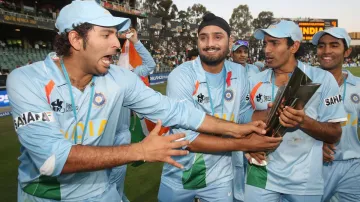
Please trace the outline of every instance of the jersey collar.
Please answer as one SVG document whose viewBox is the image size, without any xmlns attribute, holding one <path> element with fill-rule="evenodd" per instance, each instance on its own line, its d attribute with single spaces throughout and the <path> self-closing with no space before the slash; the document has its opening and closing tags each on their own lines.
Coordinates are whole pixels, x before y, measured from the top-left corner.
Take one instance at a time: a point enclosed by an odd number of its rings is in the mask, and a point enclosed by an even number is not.
<svg viewBox="0 0 360 202">
<path fill-rule="evenodd" d="M 66 81 L 63 75 L 63 74 L 55 63 L 54 61 L 60 60 L 59 59 L 55 52 L 50 52 L 52 53 L 49 53 L 44 61 L 46 69 L 47 72 L 48 70 L 48 75 L 52 77 L 51 79 L 54 81 L 57 86 L 60 86 L 66 84 Z"/>
<path fill-rule="evenodd" d="M 200 57 L 197 57 L 197 59 L 193 60 L 192 63 L 194 70 L 195 71 L 197 76 L 197 80 L 201 83 L 205 83 L 206 81 L 206 72 L 203 68 L 201 62 Z M 225 60 L 224 66 L 226 71 L 226 79 L 229 80 L 236 78 L 236 75 L 233 74 L 230 66 L 231 66 L 229 61 Z"/>
</svg>

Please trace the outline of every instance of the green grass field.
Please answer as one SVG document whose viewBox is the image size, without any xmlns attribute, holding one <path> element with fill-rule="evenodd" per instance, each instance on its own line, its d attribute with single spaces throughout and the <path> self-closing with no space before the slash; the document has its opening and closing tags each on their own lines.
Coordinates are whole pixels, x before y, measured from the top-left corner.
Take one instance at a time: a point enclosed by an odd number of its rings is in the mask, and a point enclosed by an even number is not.
<svg viewBox="0 0 360 202">
<path fill-rule="evenodd" d="M 13 128 L 11 117 L 0 118 L 0 151 L 1 155 L 0 162 L 0 201 L 4 201 L 9 202 L 16 201 L 17 185 L 17 168 L 19 163 L 17 159 L 20 153 L 19 150 L 19 143 Z M 160 180 L 160 176 L 162 167 L 162 163 L 147 163 L 137 167 L 128 166 L 128 170 L 125 185 L 125 192 L 130 201 L 135 202 L 150 202 L 157 201 L 157 196 Z M 152 87 L 158 91 L 164 93 L 166 89 L 166 84 L 161 84 Z M 350 68 L 349 70 L 356 76 L 360 76 L 360 68 Z"/>
</svg>

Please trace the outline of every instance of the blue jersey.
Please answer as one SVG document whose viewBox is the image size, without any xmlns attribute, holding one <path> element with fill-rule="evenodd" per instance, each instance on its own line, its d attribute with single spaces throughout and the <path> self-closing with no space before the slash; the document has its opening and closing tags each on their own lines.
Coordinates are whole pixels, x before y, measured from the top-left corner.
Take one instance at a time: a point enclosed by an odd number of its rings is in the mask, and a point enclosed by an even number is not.
<svg viewBox="0 0 360 202">
<path fill-rule="evenodd" d="M 335 160 L 348 160 L 354 158 L 360 158 L 360 137 L 358 128 L 359 126 L 360 102 L 360 78 L 355 76 L 348 71 L 343 73 L 348 76 L 344 83 L 340 86 L 340 93 L 343 97 L 343 101 L 346 113 L 347 113 L 347 121 L 342 123 L 342 134 L 340 142 L 336 146 L 336 151 L 334 156 Z"/>
<path fill-rule="evenodd" d="M 322 148 L 323 142 L 315 139 L 300 129 L 288 129 L 279 147 L 273 152 L 268 155 L 268 165 L 263 167 L 255 166 L 251 165 L 247 174 L 247 184 L 258 187 L 286 194 L 307 195 L 323 195 L 322 162 Z M 339 122 L 346 121 L 346 116 L 339 92 L 339 88 L 335 79 L 330 73 L 318 68 L 307 66 L 299 61 L 297 66 L 315 83 L 321 83 L 320 87 L 309 101 L 304 107 L 306 115 L 315 120 L 322 122 Z M 277 93 L 278 87 L 270 82 L 273 75 L 272 69 L 268 69 L 250 78 L 250 101 L 255 109 L 260 110 L 267 109 L 268 104 Z"/>
<path fill-rule="evenodd" d="M 246 64 L 245 68 L 246 70 L 246 74 L 247 72 L 248 77 L 250 77 L 260 72 L 259 68 L 256 66 L 252 64 Z"/>
<path fill-rule="evenodd" d="M 200 57 L 195 60 L 186 62 L 172 71 L 168 78 L 167 95 L 178 100 L 190 103 L 197 108 L 211 115 L 225 120 L 237 122 L 248 122 L 253 111 L 250 106 L 246 106 L 246 96 L 248 93 L 248 81 L 245 69 L 230 61 L 225 61 L 224 68 L 220 75 L 224 78 L 219 80 L 221 85 L 217 85 L 216 81 L 206 82 L 210 75 L 207 75 L 201 64 Z M 213 185 L 231 181 L 233 178 L 233 172 L 231 152 L 226 152 L 213 154 L 191 153 L 183 157 L 174 157 L 174 159 L 184 165 L 185 169 L 181 170 L 166 164 L 164 166 L 161 181 L 165 184 L 174 188 L 178 188 L 191 190 L 203 188 L 211 184 Z M 186 133 L 186 139 L 192 141 L 196 139 L 199 133 L 183 129 L 172 128 L 171 133 Z"/>
<path fill-rule="evenodd" d="M 21 151 L 18 181 L 23 191 L 29 194 L 42 198 L 69 201 L 80 201 L 101 195 L 109 186 L 109 173 L 110 169 L 97 171 L 68 174 L 60 174 L 76 138 L 79 143 L 84 136 L 82 145 L 103 146 L 110 146 L 114 144 L 116 132 L 123 128 L 119 118 L 122 106 L 129 108 L 155 122 L 159 119 L 167 126 L 173 125 L 194 130 L 200 126 L 205 116 L 204 112 L 196 109 L 190 104 L 169 99 L 145 86 L 138 76 L 123 68 L 111 65 L 108 73 L 100 76 L 94 76 L 94 81 L 82 92 L 72 86 L 77 114 L 77 123 L 74 118 L 68 85 L 60 70 L 49 55 L 45 60 L 14 70 L 7 78 L 7 89 L 14 119 L 14 124 L 21 146 Z M 85 127 L 88 113 L 89 117 L 86 131 L 83 131 Z M 78 132 L 78 137 L 74 137 L 75 127 Z M 90 99 L 93 86 L 94 90 L 93 99 Z M 88 109 L 92 107 L 89 115 Z"/>
<path fill-rule="evenodd" d="M 133 71 L 136 75 L 141 76 L 147 76 L 153 71 L 156 66 L 156 65 L 151 55 L 139 40 L 138 42 L 134 44 L 134 46 L 137 52 L 141 58 L 143 63 L 142 65 L 136 67 Z M 130 125 L 130 111 L 127 107 L 121 110 L 120 119 L 122 128 L 120 128 L 120 130 L 116 138 L 115 145 L 128 144 L 130 144 L 130 133 L 129 129 Z M 122 131 L 125 134 L 121 135 Z M 126 136 L 127 137 L 122 137 L 122 136 Z"/>
<path fill-rule="evenodd" d="M 137 66 L 133 71 L 136 75 L 141 76 L 146 76 L 150 74 L 154 69 L 156 65 L 151 55 L 148 51 L 140 41 L 134 44 L 134 46 L 142 61 L 142 65 Z M 129 130 L 130 124 L 130 109 L 123 107 L 120 114 L 119 123 L 122 126 L 116 132 L 115 138 L 114 145 L 125 145 L 131 143 L 131 134 Z M 113 168 L 110 177 L 110 182 L 116 183 L 120 192 L 122 192 L 124 180 L 126 172 L 126 165 L 124 165 L 119 167 Z"/>
</svg>

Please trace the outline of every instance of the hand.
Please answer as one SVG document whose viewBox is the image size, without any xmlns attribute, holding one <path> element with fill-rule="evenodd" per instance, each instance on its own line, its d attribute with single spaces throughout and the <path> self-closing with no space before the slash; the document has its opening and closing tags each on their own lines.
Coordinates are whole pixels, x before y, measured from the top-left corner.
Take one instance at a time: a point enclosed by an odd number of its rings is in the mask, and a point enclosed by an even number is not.
<svg viewBox="0 0 360 202">
<path fill-rule="evenodd" d="M 176 149 L 181 147 L 189 145 L 190 142 L 187 140 L 178 140 L 185 137 L 185 134 L 176 134 L 165 136 L 160 136 L 158 135 L 161 128 L 161 122 L 159 119 L 155 127 L 145 139 L 140 143 L 142 147 L 143 157 L 144 161 L 153 162 L 164 162 L 172 165 L 182 169 L 184 167 L 172 159 L 171 156 L 182 156 L 186 155 L 190 152 L 186 150 L 180 150 Z"/>
<path fill-rule="evenodd" d="M 252 163 L 251 159 L 253 158 L 254 159 L 258 162 L 261 163 L 262 161 L 266 161 L 266 153 L 264 152 L 248 152 L 250 153 L 245 153 L 245 156 L 249 163 L 252 164 Z"/>
<path fill-rule="evenodd" d="M 139 41 L 138 38 L 137 31 L 133 28 L 131 28 L 126 34 L 132 33 L 133 34 L 129 39 L 129 41 L 133 43 L 134 44 L 138 42 Z"/>
<path fill-rule="evenodd" d="M 285 106 L 280 114 L 279 119 L 281 125 L 288 128 L 292 128 L 297 127 L 303 123 L 305 118 L 305 113 L 304 109 L 295 109 L 291 107 L 287 106 Z"/>
<path fill-rule="evenodd" d="M 272 103 L 268 103 L 268 108 L 265 110 L 255 110 L 252 117 L 252 120 L 261 120 L 265 122 L 266 122 L 268 117 L 271 110 L 271 108 L 273 105 Z"/>
<path fill-rule="evenodd" d="M 237 139 L 234 141 L 241 141 L 239 151 L 253 152 L 257 152 L 272 151 L 276 149 L 282 141 L 282 137 L 271 137 L 254 134 L 252 134 L 242 138 Z"/>
<path fill-rule="evenodd" d="M 265 129 L 266 125 L 263 121 L 254 121 L 246 124 L 238 124 L 238 128 L 236 131 L 238 132 L 232 137 L 237 138 L 242 138 L 250 134 L 255 133 L 261 135 L 267 134 L 266 133 Z"/>
<path fill-rule="evenodd" d="M 335 153 L 336 148 L 334 144 L 331 144 L 323 143 L 323 162 L 328 162 L 328 163 L 333 161 L 334 160 L 334 156 L 333 156 Z"/>
</svg>

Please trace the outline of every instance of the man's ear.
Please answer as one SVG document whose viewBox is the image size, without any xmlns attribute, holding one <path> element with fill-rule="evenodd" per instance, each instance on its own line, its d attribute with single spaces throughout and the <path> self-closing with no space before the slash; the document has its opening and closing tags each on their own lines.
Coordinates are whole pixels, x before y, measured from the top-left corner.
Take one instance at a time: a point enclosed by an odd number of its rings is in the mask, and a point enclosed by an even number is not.
<svg viewBox="0 0 360 202">
<path fill-rule="evenodd" d="M 79 35 L 76 31 L 72 30 L 73 31 L 70 31 L 68 35 L 68 39 L 73 49 L 77 50 L 75 51 L 80 51 L 83 46 L 83 38 L 79 36 Z"/>
<path fill-rule="evenodd" d="M 294 54 L 299 50 L 300 46 L 300 42 L 299 41 L 295 41 L 294 43 L 290 48 L 291 52 Z"/>
<path fill-rule="evenodd" d="M 349 57 L 352 51 L 352 49 L 350 46 L 344 53 L 344 58 L 345 58 Z"/>
</svg>

